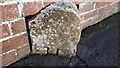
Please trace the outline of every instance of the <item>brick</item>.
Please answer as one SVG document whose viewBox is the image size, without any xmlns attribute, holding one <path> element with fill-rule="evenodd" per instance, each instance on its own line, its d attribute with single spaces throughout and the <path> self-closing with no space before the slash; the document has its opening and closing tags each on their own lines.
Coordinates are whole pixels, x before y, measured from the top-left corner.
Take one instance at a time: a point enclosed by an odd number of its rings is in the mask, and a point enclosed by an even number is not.
<svg viewBox="0 0 120 68">
<path fill-rule="evenodd" d="M 79 13 L 81 13 L 89 11 L 93 9 L 94 3 L 86 3 L 85 5 L 81 7 L 81 5 L 79 9 Z"/>
<path fill-rule="evenodd" d="M 48 6 L 53 2 L 44 2 L 44 7 Z"/>
<path fill-rule="evenodd" d="M 114 2 L 106 2 L 108 6 L 109 5 L 113 3 Z"/>
<path fill-rule="evenodd" d="M 2 54 L 2 42 L 0 42 L 0 54 Z"/>
<path fill-rule="evenodd" d="M 102 15 L 101 13 L 101 20 L 105 19 L 107 14 L 103 13 Z"/>
<path fill-rule="evenodd" d="M 83 23 L 83 29 L 89 26 L 90 20 L 85 20 Z"/>
<path fill-rule="evenodd" d="M 30 53 L 30 48 L 28 44 L 26 45 L 21 48 L 16 49 L 17 55 L 18 53 L 18 58 L 24 57 L 26 55 Z"/>
<path fill-rule="evenodd" d="M 107 13 L 105 12 L 109 11 L 109 6 L 106 6 L 100 9 L 99 10 L 99 14 L 103 13 Z"/>
<path fill-rule="evenodd" d="M 2 42 L 0 42 L 0 46 L 2 46 Z"/>
<path fill-rule="evenodd" d="M 0 6 L 0 25 L 2 21 L 2 6 Z"/>
<path fill-rule="evenodd" d="M 93 17 L 99 13 L 99 10 L 95 10 L 95 11 L 90 12 L 86 14 L 85 13 L 84 20 L 85 20 L 91 17 Z"/>
<path fill-rule="evenodd" d="M 111 15 L 110 11 L 106 11 L 108 12 L 102 14 L 101 20 L 102 20 L 110 16 Z"/>
<path fill-rule="evenodd" d="M 2 37 L 2 26 L 0 26 L 0 40 Z"/>
<path fill-rule="evenodd" d="M 17 56 L 16 56 L 14 51 L 12 51 L 12 52 L 4 54 L 5 55 L 0 56 L 2 59 L 2 66 L 5 66 L 16 61 Z"/>
<path fill-rule="evenodd" d="M 4 25 L 0 26 L 1 33 L 0 34 L 0 38 L 4 38 L 5 37 L 10 36 L 10 32 L 7 24 L 2 24 Z"/>
<path fill-rule="evenodd" d="M 96 24 L 97 22 L 101 20 L 101 15 L 97 15 L 99 16 L 95 16 L 94 18 L 90 19 L 89 24 L 89 26 Z"/>
<path fill-rule="evenodd" d="M 35 14 L 39 12 L 42 8 L 43 7 L 41 2 L 30 2 L 22 4 L 24 5 L 23 8 L 23 16 L 25 17 L 26 16 Z"/>
<path fill-rule="evenodd" d="M 3 2 L 5 0 L 0 0 L 0 2 Z"/>
<path fill-rule="evenodd" d="M 113 14 L 118 12 L 118 7 L 117 7 L 113 9 L 104 14 L 103 15 L 103 19 Z"/>
<path fill-rule="evenodd" d="M 116 8 L 117 6 L 118 8 L 118 3 L 115 3 L 111 5 L 110 6 L 109 10 L 112 10 Z"/>
<path fill-rule="evenodd" d="M 108 3 L 106 2 L 96 2 L 95 5 L 96 3 L 95 8 L 99 8 L 106 5 Z"/>
<path fill-rule="evenodd" d="M 118 11 L 120 11 L 120 6 L 119 8 L 120 4 L 120 0 L 118 3 Z"/>
<path fill-rule="evenodd" d="M 28 38 L 27 34 L 23 34 L 23 35 L 15 37 L 12 38 L 2 42 L 2 53 L 6 52 L 12 49 L 14 49 L 20 46 L 26 44 L 24 43 L 28 43 Z"/>
<path fill-rule="evenodd" d="M 12 22 L 12 26 L 11 29 L 12 27 L 12 31 L 14 35 L 18 33 L 25 32 L 26 30 L 25 20 L 23 19 L 21 19 L 13 23 Z"/>
<path fill-rule="evenodd" d="M 107 12 L 109 15 L 112 15 L 111 10 Z"/>
<path fill-rule="evenodd" d="M 109 10 L 102 14 L 102 19 L 106 18 L 115 13 L 118 12 L 118 6 L 117 8 L 118 5 L 110 5 L 110 6 Z M 112 7 L 114 6 L 114 8 Z M 117 4 L 117 3 L 116 2 L 116 4 Z M 110 11 L 110 9 L 111 9 L 111 10 Z"/>
<path fill-rule="evenodd" d="M 18 18 L 19 14 L 17 4 L 12 4 L 10 5 L 6 5 L 1 7 L 2 9 L 2 21 L 11 20 L 16 19 L 14 18 Z"/>
</svg>

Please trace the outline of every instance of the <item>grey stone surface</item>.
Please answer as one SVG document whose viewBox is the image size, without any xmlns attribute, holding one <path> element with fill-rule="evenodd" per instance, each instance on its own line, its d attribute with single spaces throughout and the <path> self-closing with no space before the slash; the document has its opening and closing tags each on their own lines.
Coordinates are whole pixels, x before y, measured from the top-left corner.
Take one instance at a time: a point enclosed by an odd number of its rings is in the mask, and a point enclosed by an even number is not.
<svg viewBox="0 0 120 68">
<path fill-rule="evenodd" d="M 50 54 L 57 54 L 62 56 L 66 56 L 70 57 L 75 55 L 76 53 L 77 47 L 76 49 L 77 45 L 78 41 L 79 43 L 82 28 L 82 24 L 80 23 L 80 19 L 77 13 L 76 14 L 76 9 L 77 9 L 75 5 L 73 3 L 69 2 L 58 2 L 54 3 L 47 7 L 38 14 L 34 20 L 34 23 L 33 21 L 29 22 L 30 34 L 31 40 L 32 38 L 32 43 L 33 53 L 45 54 L 49 53 Z"/>
</svg>

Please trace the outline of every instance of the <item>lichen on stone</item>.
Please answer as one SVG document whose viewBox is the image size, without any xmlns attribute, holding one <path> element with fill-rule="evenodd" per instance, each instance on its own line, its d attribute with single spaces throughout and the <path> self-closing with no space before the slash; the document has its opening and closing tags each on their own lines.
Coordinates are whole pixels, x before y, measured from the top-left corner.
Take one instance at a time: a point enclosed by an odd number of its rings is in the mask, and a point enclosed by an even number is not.
<svg viewBox="0 0 120 68">
<path fill-rule="evenodd" d="M 55 3 L 54 3 L 47 7 L 43 10 L 42 10 L 40 14 L 38 14 L 34 20 L 34 24 L 33 22 L 29 22 L 30 31 L 30 35 L 32 40 L 32 44 L 33 52 L 35 53 L 46 54 L 48 53 L 53 54 L 57 54 L 63 56 L 68 56 L 70 57 L 75 55 L 76 54 L 76 50 L 77 44 L 79 41 L 81 33 L 80 35 L 80 33 L 82 29 L 82 24 L 80 22 L 80 18 L 77 13 L 76 11 L 76 7 L 73 3 L 69 2 L 70 3 L 62 2 L 57 2 Z"/>
</svg>

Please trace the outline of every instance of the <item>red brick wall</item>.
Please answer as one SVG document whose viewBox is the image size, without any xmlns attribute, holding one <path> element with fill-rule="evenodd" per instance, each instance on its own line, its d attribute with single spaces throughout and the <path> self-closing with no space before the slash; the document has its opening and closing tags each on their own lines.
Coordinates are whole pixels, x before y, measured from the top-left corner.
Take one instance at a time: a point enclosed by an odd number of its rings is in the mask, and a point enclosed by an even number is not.
<svg viewBox="0 0 120 68">
<path fill-rule="evenodd" d="M 85 28 L 91 25 L 95 24 L 100 21 L 113 14 L 118 12 L 119 10 L 120 12 L 119 8 L 119 4 L 118 6 L 119 2 L 94 2 L 92 3 L 81 3 L 79 7 L 80 7 L 79 10 L 79 14 L 81 18 L 81 22 L 85 25 L 83 27 Z"/>
<path fill-rule="evenodd" d="M 6 66 L 14 62 L 23 57 L 29 53 L 30 53 L 30 49 L 29 44 L 27 30 L 26 32 L 25 16 L 36 14 L 38 12 L 43 8 L 51 3 L 60 0 L 43 0 L 37 1 L 31 0 L 29 3 L 29 0 L 27 0 L 23 2 L 16 0 L 10 0 L 12 1 L 4 0 L 0 0 L 0 67 L 2 66 Z M 81 18 L 81 22 L 85 23 L 84 24 L 84 28 L 91 25 L 96 23 L 109 16 L 117 12 L 118 12 L 118 2 L 115 3 L 110 0 L 112 2 L 98 2 L 88 3 L 80 2 L 77 0 L 70 0 L 74 2 L 74 3 L 79 5 L 78 10 L 79 10 L 78 14 L 79 14 Z M 86 0 L 88 1 L 90 0 Z"/>
</svg>

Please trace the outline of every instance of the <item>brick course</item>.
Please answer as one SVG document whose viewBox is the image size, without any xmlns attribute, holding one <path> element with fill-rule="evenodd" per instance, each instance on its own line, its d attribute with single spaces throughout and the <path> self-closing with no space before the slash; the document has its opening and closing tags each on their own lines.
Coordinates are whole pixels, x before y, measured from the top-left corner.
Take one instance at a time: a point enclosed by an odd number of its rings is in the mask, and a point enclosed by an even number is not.
<svg viewBox="0 0 120 68">
<path fill-rule="evenodd" d="M 23 35 L 15 37 L 12 38 L 2 42 L 2 53 L 4 53 L 8 51 L 16 48 L 26 43 L 28 43 L 28 39 L 27 34 L 23 34 Z"/>
</svg>

